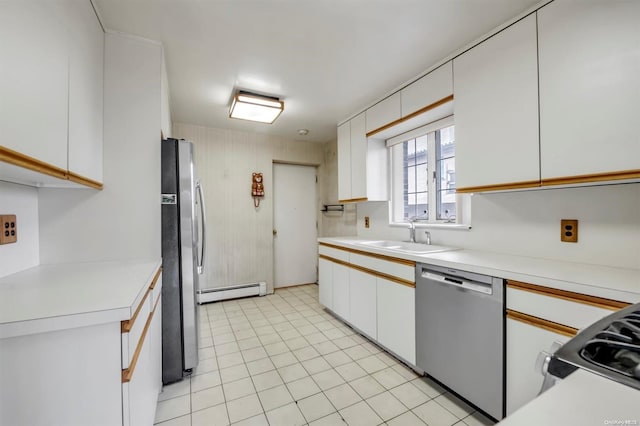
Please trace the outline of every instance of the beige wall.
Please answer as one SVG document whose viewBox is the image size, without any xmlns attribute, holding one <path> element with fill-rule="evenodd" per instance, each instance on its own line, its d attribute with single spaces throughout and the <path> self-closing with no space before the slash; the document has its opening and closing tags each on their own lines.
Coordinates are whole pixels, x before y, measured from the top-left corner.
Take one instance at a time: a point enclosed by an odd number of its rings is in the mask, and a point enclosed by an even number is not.
<svg viewBox="0 0 640 426">
<path fill-rule="evenodd" d="M 318 205 L 322 208 L 323 204 L 338 204 L 338 182 L 337 159 L 337 139 L 324 144 L 324 160 L 323 164 L 319 169 L 319 200 Z M 345 204 L 344 212 L 333 212 L 321 213 L 319 220 L 319 236 L 325 237 L 348 236 L 355 236 L 357 217 L 356 213 L 357 205 L 356 203 Z"/>
<path fill-rule="evenodd" d="M 303 142 L 254 133 L 225 129 L 204 127 L 180 123 L 173 123 L 173 136 L 194 142 L 196 170 L 203 184 L 207 210 L 208 253 L 205 278 L 202 286 L 215 287 L 261 281 L 267 281 L 269 293 L 273 288 L 273 182 L 272 178 L 273 162 L 279 162 L 314 165 L 319 167 L 318 205 L 322 205 L 325 185 L 323 177 L 326 173 L 325 156 L 325 144 Z M 252 172 L 263 172 L 266 195 L 258 208 L 254 208 L 253 200 L 250 194 Z M 353 215 L 353 232 L 355 235 L 355 209 Z M 319 212 L 319 227 L 323 226 Z M 332 160 L 335 164 L 335 146 Z"/>
</svg>

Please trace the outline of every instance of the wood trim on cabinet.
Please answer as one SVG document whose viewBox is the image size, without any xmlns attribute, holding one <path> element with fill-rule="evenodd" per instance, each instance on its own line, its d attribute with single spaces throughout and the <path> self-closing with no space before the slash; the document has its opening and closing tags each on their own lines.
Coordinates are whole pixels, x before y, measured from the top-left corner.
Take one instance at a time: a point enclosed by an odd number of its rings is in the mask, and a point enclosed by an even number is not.
<svg viewBox="0 0 640 426">
<path fill-rule="evenodd" d="M 149 287 L 152 291 L 154 289 L 156 285 L 162 271 L 162 267 L 159 267 L 155 274 Z"/>
<path fill-rule="evenodd" d="M 570 337 L 573 337 L 577 334 L 578 330 L 572 327 L 550 321 L 526 314 L 511 310 L 507 310 L 507 318 L 550 331 L 559 334 Z"/>
<path fill-rule="evenodd" d="M 74 173 L 69 170 L 67 174 L 69 180 L 76 183 L 89 187 L 100 190 L 104 189 L 103 188 L 103 183 L 96 181 Z"/>
<path fill-rule="evenodd" d="M 385 255 L 378 254 L 340 246 L 322 242 L 318 244 L 320 245 L 340 250 L 346 251 L 352 253 L 363 255 L 387 261 L 409 266 L 415 267 L 416 262 L 414 261 L 393 257 Z"/>
<path fill-rule="evenodd" d="M 127 320 L 121 321 L 121 333 L 129 333 L 133 326 L 137 318 L 139 313 L 147 298 L 151 294 L 152 290 L 151 288 L 148 288 L 145 293 L 140 303 L 136 309 L 131 319 Z"/>
<path fill-rule="evenodd" d="M 619 180 L 629 180 L 640 179 L 640 170 L 627 170 L 623 171 L 602 173 L 561 177 L 544 179 L 537 181 L 528 181 L 479 186 L 458 188 L 456 190 L 457 193 L 468 193 L 509 190 L 552 186 L 599 182 L 603 182 Z"/>
<path fill-rule="evenodd" d="M 136 309 L 131 319 L 127 320 L 121 321 L 121 333 L 126 333 L 130 332 L 137 317 L 141 309 L 147 298 L 154 288 L 162 271 L 162 267 L 159 267 L 154 276 L 150 285 L 145 293 L 142 300 Z"/>
<path fill-rule="evenodd" d="M 636 179 L 640 179 L 640 169 L 636 169 L 634 170 L 626 170 L 622 171 L 601 173 L 581 175 L 561 177 L 545 179 L 541 179 L 541 186 L 547 186 L 571 184 L 595 182 L 600 182 L 617 180 Z"/>
<path fill-rule="evenodd" d="M 58 167 L 29 156 L 23 154 L 0 145 L 0 161 L 37 172 L 61 179 L 67 180 L 67 171 Z"/>
<path fill-rule="evenodd" d="M 368 198 L 366 197 L 362 198 L 344 199 L 338 200 L 339 203 L 349 203 L 360 202 L 364 202 L 368 201 Z"/>
<path fill-rule="evenodd" d="M 454 100 L 454 95 L 452 94 L 435 102 L 420 109 L 403 117 L 401 121 L 406 121 L 422 114 L 438 107 Z"/>
<path fill-rule="evenodd" d="M 150 313 L 144 327 L 139 340 L 135 351 L 131 361 L 128 368 L 122 370 L 121 377 L 122 383 L 126 383 L 131 381 L 141 351 L 146 338 L 146 336 L 161 297 L 159 297 L 156 301 L 153 309 Z"/>
<path fill-rule="evenodd" d="M 507 280 L 507 287 L 530 292 L 547 296 L 561 299 L 576 303 L 579 303 L 610 310 L 618 310 L 623 308 L 629 306 L 629 303 L 593 296 L 583 294 L 569 291 L 551 288 L 512 280 Z"/>
<path fill-rule="evenodd" d="M 95 181 L 67 170 L 58 167 L 10 149 L 0 145 L 0 161 L 19 167 L 27 169 L 50 176 L 63 180 L 68 180 L 72 182 L 96 189 L 103 190 L 103 183 Z"/>
<path fill-rule="evenodd" d="M 437 101 L 403 117 L 386 124 L 378 128 L 366 133 L 367 138 L 390 128 L 396 125 L 416 117 L 417 116 L 436 108 L 448 102 L 453 101 L 454 96 L 453 94 Z"/>
<path fill-rule="evenodd" d="M 415 288 L 415 282 L 399 278 L 395 276 L 380 272 L 367 268 L 327 256 L 322 254 L 318 257 L 330 261 L 368 274 L 388 280 L 408 287 Z"/>
<path fill-rule="evenodd" d="M 330 261 L 334 263 L 335 263 L 349 267 L 352 265 L 348 262 L 337 259 L 321 254 L 320 253 L 319 258 Z"/>
<path fill-rule="evenodd" d="M 469 193 L 484 192 L 493 191 L 510 190 L 517 189 L 534 188 L 540 186 L 540 181 L 538 180 L 532 181 L 514 182 L 501 184 L 487 185 L 460 188 L 456 188 L 456 193 Z"/>
</svg>

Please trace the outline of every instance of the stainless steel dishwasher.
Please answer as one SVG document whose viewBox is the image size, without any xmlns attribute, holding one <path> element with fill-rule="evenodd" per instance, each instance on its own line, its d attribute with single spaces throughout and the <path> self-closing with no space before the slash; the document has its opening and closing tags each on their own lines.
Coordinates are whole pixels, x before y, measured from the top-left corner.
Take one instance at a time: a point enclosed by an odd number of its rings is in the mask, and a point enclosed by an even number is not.
<svg viewBox="0 0 640 426">
<path fill-rule="evenodd" d="M 416 365 L 430 375 L 496 419 L 504 418 L 504 315 L 503 280 L 479 274 L 418 263 L 416 267 Z"/>
</svg>

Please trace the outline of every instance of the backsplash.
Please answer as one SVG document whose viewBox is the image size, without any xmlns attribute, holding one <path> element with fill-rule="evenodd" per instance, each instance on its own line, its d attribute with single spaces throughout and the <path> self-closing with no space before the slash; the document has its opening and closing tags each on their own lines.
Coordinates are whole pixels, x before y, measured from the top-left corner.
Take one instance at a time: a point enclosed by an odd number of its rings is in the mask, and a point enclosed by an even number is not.
<svg viewBox="0 0 640 426">
<path fill-rule="evenodd" d="M 502 253 L 574 262 L 640 269 L 640 183 L 599 186 L 484 194 L 472 195 L 472 230 L 454 230 L 428 229 L 431 234 L 433 244 L 444 245 Z M 388 226 L 388 206 L 386 202 L 358 204 L 357 235 L 364 238 L 407 239 L 409 234 L 407 228 Z M 565 243 L 560 241 L 560 219 L 579 219 L 579 243 Z M 371 229 L 364 228 L 364 216 L 371 217 Z M 417 239 L 423 239 L 424 229 L 418 229 Z"/>
<path fill-rule="evenodd" d="M 0 182 L 0 214 L 13 214 L 17 215 L 18 239 L 16 243 L 0 246 L 0 278 L 5 276 L 39 265 L 39 235 L 38 212 L 38 193 L 36 188 L 4 182 Z"/>
</svg>

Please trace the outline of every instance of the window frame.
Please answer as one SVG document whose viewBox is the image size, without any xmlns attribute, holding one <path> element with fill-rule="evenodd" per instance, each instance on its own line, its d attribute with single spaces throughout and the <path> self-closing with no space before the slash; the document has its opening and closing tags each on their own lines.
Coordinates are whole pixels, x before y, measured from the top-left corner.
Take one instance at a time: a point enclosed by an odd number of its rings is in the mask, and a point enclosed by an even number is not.
<svg viewBox="0 0 640 426">
<path fill-rule="evenodd" d="M 398 182 L 398 178 L 402 175 L 403 162 L 404 158 L 399 159 L 397 154 L 398 148 L 394 150 L 394 146 L 416 138 L 436 132 L 441 129 L 455 125 L 453 115 L 444 118 L 390 138 L 386 140 L 389 156 L 389 171 L 388 175 L 390 191 L 389 204 L 389 224 L 393 226 L 400 226 L 405 227 L 409 224 L 408 220 L 397 220 L 399 210 L 403 211 L 404 207 L 403 200 L 398 200 L 398 196 L 404 198 L 404 192 L 397 189 L 404 186 L 404 182 Z M 441 172 L 432 169 L 433 166 L 428 169 L 428 219 L 415 219 L 415 227 L 432 227 L 452 229 L 470 229 L 469 225 L 464 223 L 463 218 L 467 219 L 469 207 L 468 197 L 456 193 L 456 220 L 438 219 L 438 192 L 439 182 L 434 181 L 434 173 L 437 180 Z M 427 165 L 434 165 L 438 168 L 437 153 L 438 144 L 434 136 L 433 141 L 429 141 L 429 146 L 427 150 Z M 466 214 L 462 214 L 464 209 Z"/>
</svg>

